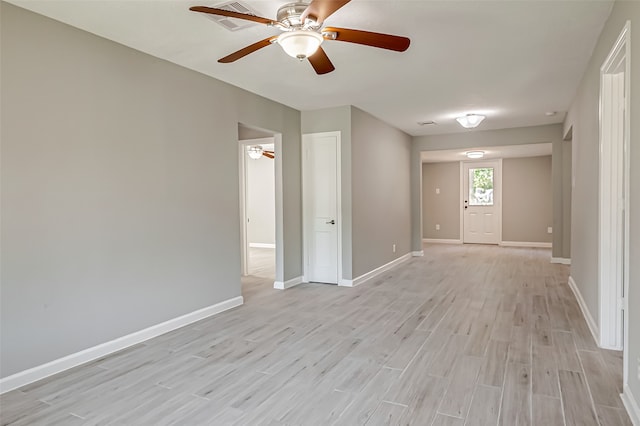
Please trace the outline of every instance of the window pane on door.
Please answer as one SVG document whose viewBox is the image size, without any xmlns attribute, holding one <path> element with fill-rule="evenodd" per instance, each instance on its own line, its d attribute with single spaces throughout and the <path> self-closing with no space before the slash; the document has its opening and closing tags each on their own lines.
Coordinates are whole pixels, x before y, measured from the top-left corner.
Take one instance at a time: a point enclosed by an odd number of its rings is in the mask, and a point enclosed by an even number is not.
<svg viewBox="0 0 640 426">
<path fill-rule="evenodd" d="M 469 168 L 469 205 L 474 206 L 493 206 L 494 168 Z"/>
</svg>

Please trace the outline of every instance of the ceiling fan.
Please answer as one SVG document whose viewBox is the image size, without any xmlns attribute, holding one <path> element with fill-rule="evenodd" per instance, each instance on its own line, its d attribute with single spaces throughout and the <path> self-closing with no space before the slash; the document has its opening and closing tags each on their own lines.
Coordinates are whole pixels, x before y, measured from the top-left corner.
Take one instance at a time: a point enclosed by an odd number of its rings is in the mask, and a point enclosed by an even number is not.
<svg viewBox="0 0 640 426">
<path fill-rule="evenodd" d="M 351 0 L 313 0 L 309 3 L 298 2 L 286 4 L 278 9 L 275 21 L 270 19 L 238 12 L 203 6 L 190 7 L 191 11 L 236 18 L 255 22 L 278 28 L 283 31 L 280 35 L 269 37 L 245 47 L 218 60 L 221 64 L 233 62 L 251 53 L 275 43 L 279 44 L 287 54 L 300 60 L 308 59 L 317 74 L 327 74 L 335 69 L 327 55 L 320 45 L 325 40 L 333 40 L 359 44 L 401 52 L 406 51 L 410 44 L 410 38 L 393 35 L 350 29 L 331 27 L 322 27 L 325 20 L 340 8 L 347 4 Z"/>
<path fill-rule="evenodd" d="M 255 160 L 259 159 L 263 156 L 270 159 L 275 159 L 275 152 L 271 150 L 266 150 L 263 146 L 259 145 L 252 145 L 247 147 L 247 154 L 250 158 Z"/>
</svg>

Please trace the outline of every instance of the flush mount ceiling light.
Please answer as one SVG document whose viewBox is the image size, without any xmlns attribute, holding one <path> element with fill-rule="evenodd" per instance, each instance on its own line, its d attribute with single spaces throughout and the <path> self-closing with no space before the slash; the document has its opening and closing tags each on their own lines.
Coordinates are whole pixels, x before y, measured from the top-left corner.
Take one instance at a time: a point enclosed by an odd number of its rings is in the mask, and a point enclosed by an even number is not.
<svg viewBox="0 0 640 426">
<path fill-rule="evenodd" d="M 256 160 L 261 158 L 263 154 L 264 150 L 263 150 L 262 146 L 258 145 L 247 146 L 247 153 L 250 158 Z"/>
<path fill-rule="evenodd" d="M 482 115 L 476 114 L 468 114 L 461 117 L 456 118 L 460 125 L 466 128 L 474 128 L 478 126 L 486 117 Z"/>
<path fill-rule="evenodd" d="M 324 39 L 319 33 L 309 30 L 296 30 L 283 33 L 276 38 L 278 43 L 288 55 L 298 59 L 303 60 L 313 55 L 321 44 Z"/>
<path fill-rule="evenodd" d="M 466 152 L 466 154 L 467 158 L 472 159 L 479 159 L 484 157 L 484 151 L 468 151 L 470 152 Z"/>
</svg>

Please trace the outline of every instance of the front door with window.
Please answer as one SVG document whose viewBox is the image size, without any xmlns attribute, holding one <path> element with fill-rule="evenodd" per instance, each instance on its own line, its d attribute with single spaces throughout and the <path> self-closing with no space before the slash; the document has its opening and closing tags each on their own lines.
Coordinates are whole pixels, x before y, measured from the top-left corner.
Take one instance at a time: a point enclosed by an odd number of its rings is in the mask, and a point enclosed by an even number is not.
<svg viewBox="0 0 640 426">
<path fill-rule="evenodd" d="M 462 195 L 463 221 L 463 243 L 499 244 L 501 237 L 501 181 L 500 177 L 501 169 L 501 160 L 493 160 L 492 161 L 470 162 L 463 163 L 463 191 Z"/>
</svg>

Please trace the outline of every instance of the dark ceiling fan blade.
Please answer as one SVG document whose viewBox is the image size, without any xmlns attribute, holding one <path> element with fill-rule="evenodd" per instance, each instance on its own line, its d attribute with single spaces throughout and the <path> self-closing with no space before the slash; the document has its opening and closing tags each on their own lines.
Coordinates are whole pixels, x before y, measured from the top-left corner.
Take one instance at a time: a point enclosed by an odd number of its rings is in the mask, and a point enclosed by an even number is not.
<svg viewBox="0 0 640 426">
<path fill-rule="evenodd" d="M 326 19 L 332 14 L 352 0 L 312 0 L 301 16 L 302 23 L 308 17 L 314 18 L 318 23 L 322 23 Z"/>
<path fill-rule="evenodd" d="M 273 154 L 271 151 L 264 151 L 263 153 L 263 157 L 264 156 L 268 158 L 273 159 L 275 158 L 274 152 Z"/>
<path fill-rule="evenodd" d="M 317 50 L 313 55 L 307 58 L 318 75 L 322 75 L 331 72 L 335 70 L 335 68 L 324 50 L 319 46 Z"/>
<path fill-rule="evenodd" d="M 268 25 L 277 24 L 273 20 L 257 16 L 231 11 L 203 6 L 194 6 L 189 8 L 192 11 L 223 16 L 230 17 L 247 20 Z"/>
<path fill-rule="evenodd" d="M 233 62 L 243 57 L 260 49 L 268 46 L 272 44 L 272 40 L 276 39 L 276 36 L 272 36 L 265 39 L 259 41 L 235 52 L 231 54 L 219 59 L 218 62 L 223 63 L 228 63 Z"/>
<path fill-rule="evenodd" d="M 380 48 L 402 52 L 408 49 L 410 43 L 410 39 L 405 37 L 359 30 L 330 27 L 326 27 L 322 29 L 322 33 L 330 33 L 330 35 L 324 37 L 329 40 L 334 39 L 334 40 L 360 44 Z M 335 38 L 332 37 L 331 33 L 335 33 Z"/>
</svg>

